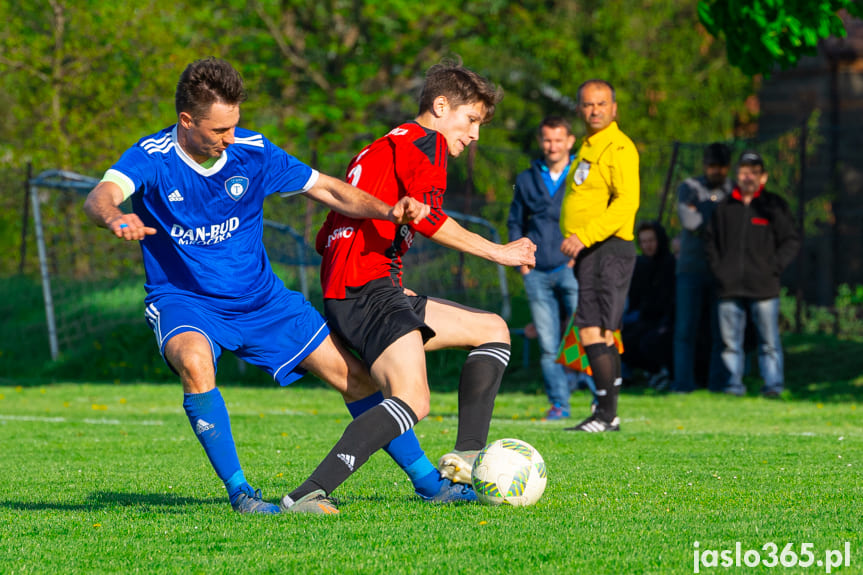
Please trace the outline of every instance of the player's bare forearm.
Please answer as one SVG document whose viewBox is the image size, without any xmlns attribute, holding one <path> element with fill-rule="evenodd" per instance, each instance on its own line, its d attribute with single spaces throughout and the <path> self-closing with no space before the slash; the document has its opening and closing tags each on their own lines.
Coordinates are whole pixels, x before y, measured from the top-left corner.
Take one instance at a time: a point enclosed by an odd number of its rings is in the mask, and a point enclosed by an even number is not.
<svg viewBox="0 0 863 575">
<path fill-rule="evenodd" d="M 124 213 L 118 207 L 124 199 L 122 191 L 119 186 L 111 182 L 100 182 L 88 195 L 84 205 L 84 210 L 90 220 L 99 226 L 110 230 L 116 237 L 131 241 L 141 240 L 148 235 L 156 234 L 156 229 L 144 225 L 138 216 L 133 213 Z"/>
<path fill-rule="evenodd" d="M 364 191 L 335 178 L 321 174 L 313 187 L 306 191 L 307 196 L 341 214 L 355 219 L 375 219 L 391 221 L 398 223 L 418 222 L 428 215 L 430 208 L 412 198 L 404 197 L 396 205 L 391 206 Z"/>
<path fill-rule="evenodd" d="M 523 265 L 531 267 L 535 266 L 535 255 L 536 247 L 530 239 L 524 238 L 503 245 L 492 242 L 481 236 L 465 229 L 452 218 L 448 218 L 431 237 L 433 241 L 450 248 L 477 256 L 502 265 L 514 267 Z"/>
<path fill-rule="evenodd" d="M 98 226 L 108 228 L 111 221 L 122 216 L 123 212 L 117 207 L 122 201 L 122 192 L 118 186 L 109 182 L 101 182 L 89 193 L 84 204 L 84 210 L 89 219 Z"/>
</svg>

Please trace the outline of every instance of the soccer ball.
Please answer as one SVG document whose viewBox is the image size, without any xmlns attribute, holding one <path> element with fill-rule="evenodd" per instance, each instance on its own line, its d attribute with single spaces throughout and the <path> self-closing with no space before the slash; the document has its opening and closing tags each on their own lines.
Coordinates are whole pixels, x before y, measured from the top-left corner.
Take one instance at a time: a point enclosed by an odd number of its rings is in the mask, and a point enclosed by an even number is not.
<svg viewBox="0 0 863 575">
<path fill-rule="evenodd" d="M 525 506 L 535 504 L 543 494 L 547 481 L 546 467 L 542 456 L 529 444 L 521 440 L 507 438 L 491 442 L 479 452 L 473 466 L 471 476 L 474 489 L 480 501 L 485 504 L 496 505 L 506 504 L 516 506 Z"/>
</svg>

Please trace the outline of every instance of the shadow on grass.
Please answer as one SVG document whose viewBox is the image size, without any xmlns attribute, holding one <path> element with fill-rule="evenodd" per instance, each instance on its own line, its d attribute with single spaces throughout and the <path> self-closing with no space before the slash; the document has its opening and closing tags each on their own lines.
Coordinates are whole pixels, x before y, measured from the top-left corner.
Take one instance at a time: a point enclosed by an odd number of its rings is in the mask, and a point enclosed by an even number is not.
<svg viewBox="0 0 863 575">
<path fill-rule="evenodd" d="M 863 339 L 838 339 L 832 336 L 820 335 L 789 334 L 784 339 L 786 387 L 789 391 L 792 398 L 812 401 L 833 402 L 859 401 L 863 399 Z"/>
<path fill-rule="evenodd" d="M 90 493 L 86 500 L 81 503 L 54 502 L 46 501 L 39 502 L 7 500 L 0 502 L 0 507 L 17 510 L 30 511 L 48 510 L 59 511 L 93 511 L 121 507 L 134 507 L 144 511 L 151 511 L 161 513 L 187 513 L 185 507 L 204 505 L 226 505 L 226 498 L 195 498 L 179 496 L 168 494 L 104 492 L 99 491 Z"/>
<path fill-rule="evenodd" d="M 785 381 L 786 392 L 782 396 L 784 400 L 796 400 L 826 402 L 863 402 L 863 338 L 837 338 L 831 335 L 817 334 L 783 334 Z M 512 392 L 537 393 L 542 387 L 542 377 L 538 366 L 532 365 L 527 368 L 513 367 L 508 371 L 501 388 L 501 393 Z M 755 397 L 759 396 L 762 383 L 758 370 L 757 353 L 751 353 L 749 359 L 752 374 L 746 376 L 744 381 L 748 389 L 747 396 Z M 661 396 L 669 394 L 648 387 L 645 381 L 637 378 L 624 386 L 622 394 L 634 396 Z"/>
</svg>

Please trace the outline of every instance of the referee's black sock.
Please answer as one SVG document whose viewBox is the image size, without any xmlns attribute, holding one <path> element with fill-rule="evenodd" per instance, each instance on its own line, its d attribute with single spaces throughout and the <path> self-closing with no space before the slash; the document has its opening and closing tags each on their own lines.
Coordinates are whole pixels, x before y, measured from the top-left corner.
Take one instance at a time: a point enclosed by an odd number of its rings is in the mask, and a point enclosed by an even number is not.
<svg viewBox="0 0 863 575">
<path fill-rule="evenodd" d="M 620 375 L 621 371 L 619 354 L 615 345 L 609 346 L 603 342 L 584 346 L 593 374 L 594 381 L 596 386 L 597 404 L 596 416 L 609 424 L 617 415 L 618 394 L 620 387 Z"/>
<path fill-rule="evenodd" d="M 355 471 L 368 460 L 373 453 L 417 424 L 417 417 L 409 406 L 399 398 L 393 397 L 387 399 L 363 413 L 349 424 L 338 442 L 306 481 L 288 495 L 294 501 L 316 490 L 322 489 L 328 496 Z"/>
<path fill-rule="evenodd" d="M 509 362 L 511 348 L 510 344 L 499 342 L 482 344 L 473 349 L 468 355 L 461 372 L 458 397 L 459 401 L 459 422 L 455 449 L 460 451 L 482 449 L 486 444 L 495 400 L 505 369 Z"/>
</svg>

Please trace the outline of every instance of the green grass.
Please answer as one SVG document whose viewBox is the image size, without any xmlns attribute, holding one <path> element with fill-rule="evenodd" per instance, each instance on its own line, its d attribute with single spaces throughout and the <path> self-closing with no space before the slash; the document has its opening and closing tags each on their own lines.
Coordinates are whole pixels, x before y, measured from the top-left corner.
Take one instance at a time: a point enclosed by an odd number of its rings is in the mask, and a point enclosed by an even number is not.
<svg viewBox="0 0 863 575">
<path fill-rule="evenodd" d="M 562 425 L 538 422 L 546 401 L 535 393 L 506 392 L 498 397 L 490 438 L 517 437 L 530 442 L 545 456 L 549 472 L 548 488 L 538 504 L 528 508 L 494 508 L 478 505 L 430 506 L 415 499 L 406 478 L 384 454 L 378 454 L 336 492 L 342 512 L 338 517 L 293 516 L 251 517 L 234 514 L 183 413 L 179 386 L 57 384 L 0 389 L 0 573 L 239 573 L 693 573 L 693 541 L 704 549 L 760 549 L 764 544 L 813 543 L 818 555 L 851 542 L 851 566 L 833 572 L 863 573 L 860 526 L 863 496 L 863 435 L 857 401 L 770 400 L 709 395 L 660 396 L 630 391 L 621 400 L 623 430 L 620 434 L 580 435 L 561 432 Z M 336 393 L 308 386 L 284 389 L 224 386 L 224 393 L 247 477 L 273 501 L 304 479 L 341 433 L 349 418 Z M 456 429 L 456 395 L 450 391 L 432 395 L 432 414 L 416 428 L 432 460 L 452 447 Z M 809 569 L 742 569 L 734 572 L 824 573 L 813 566 Z M 837 399 L 856 387 L 852 381 L 834 385 Z M 507 384 L 527 381 L 527 374 L 515 369 Z M 585 407 L 587 397 L 578 394 L 573 404 Z M 730 570 L 702 568 L 701 573 Z"/>
</svg>

